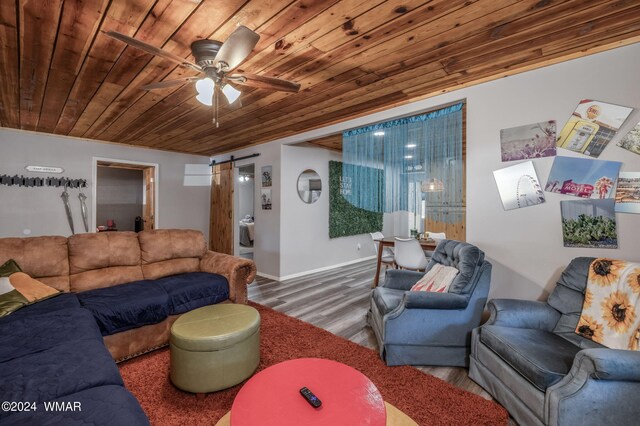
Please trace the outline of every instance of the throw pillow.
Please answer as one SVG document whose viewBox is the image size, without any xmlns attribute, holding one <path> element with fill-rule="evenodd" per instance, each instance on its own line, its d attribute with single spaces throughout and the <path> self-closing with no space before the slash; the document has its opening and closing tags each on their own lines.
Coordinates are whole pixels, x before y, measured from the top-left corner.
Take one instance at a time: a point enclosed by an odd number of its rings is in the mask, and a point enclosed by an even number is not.
<svg viewBox="0 0 640 426">
<path fill-rule="evenodd" d="M 16 262 L 15 260 L 11 259 L 7 260 L 1 267 L 0 265 L 0 277 L 7 277 L 12 274 L 16 272 L 22 272 L 22 270 Z"/>
<path fill-rule="evenodd" d="M 447 292 L 451 284 L 459 272 L 456 268 L 439 264 L 435 264 L 415 285 L 411 287 L 410 291 Z"/>
<path fill-rule="evenodd" d="M 16 272 L 7 277 L 0 277 L 0 318 L 8 315 L 23 307 L 55 296 L 61 293 L 57 290 L 48 286 L 22 272 Z"/>
</svg>

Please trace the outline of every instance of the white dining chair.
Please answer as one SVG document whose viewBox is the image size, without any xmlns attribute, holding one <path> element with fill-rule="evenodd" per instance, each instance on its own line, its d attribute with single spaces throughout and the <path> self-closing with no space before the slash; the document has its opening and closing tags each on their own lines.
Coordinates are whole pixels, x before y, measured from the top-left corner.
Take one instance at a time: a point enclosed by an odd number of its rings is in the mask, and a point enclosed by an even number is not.
<svg viewBox="0 0 640 426">
<path fill-rule="evenodd" d="M 394 257 L 396 265 L 400 268 L 420 271 L 425 270 L 428 264 L 428 260 L 424 253 L 420 243 L 415 239 L 404 239 L 395 237 L 394 247 L 395 245 Z"/>
<path fill-rule="evenodd" d="M 381 262 L 387 268 L 391 266 L 395 267 L 394 252 L 392 248 L 388 247 L 383 247 L 382 257 Z M 379 248 L 379 244 L 378 240 L 384 239 L 384 235 L 380 232 L 375 232 L 370 234 L 374 244 L 376 256 L 377 256 Z"/>
<path fill-rule="evenodd" d="M 435 233 L 437 232 L 427 232 L 427 238 L 432 239 L 437 242 L 446 239 L 446 234 L 443 232 Z"/>
<path fill-rule="evenodd" d="M 441 241 L 447 238 L 445 232 L 438 232 L 440 233 L 432 232 L 426 232 L 426 238 L 429 239 L 433 239 L 436 244 L 436 245 Z M 430 259 L 433 254 L 433 250 L 425 250 L 424 252 L 426 257 Z"/>
</svg>

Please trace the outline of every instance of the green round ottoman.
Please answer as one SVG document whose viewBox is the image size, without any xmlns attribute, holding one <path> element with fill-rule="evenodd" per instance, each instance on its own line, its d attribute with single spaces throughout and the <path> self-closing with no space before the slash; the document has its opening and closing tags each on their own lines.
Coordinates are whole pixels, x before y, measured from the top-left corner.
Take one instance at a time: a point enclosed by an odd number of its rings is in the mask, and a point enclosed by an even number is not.
<svg viewBox="0 0 640 426">
<path fill-rule="evenodd" d="M 202 307 L 186 313 L 176 320 L 171 328 L 170 345 L 170 377 L 173 384 L 183 390 L 194 393 L 206 393 L 228 388 L 241 382 L 253 374 L 257 367 L 260 359 L 259 338 L 260 317 L 257 309 L 244 305 L 225 303 Z"/>
</svg>

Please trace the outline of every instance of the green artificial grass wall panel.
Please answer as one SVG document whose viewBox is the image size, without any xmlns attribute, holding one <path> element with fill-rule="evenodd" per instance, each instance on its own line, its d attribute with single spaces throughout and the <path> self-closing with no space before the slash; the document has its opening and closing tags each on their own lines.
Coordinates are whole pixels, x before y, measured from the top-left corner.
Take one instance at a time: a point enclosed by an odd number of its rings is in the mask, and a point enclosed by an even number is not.
<svg viewBox="0 0 640 426">
<path fill-rule="evenodd" d="M 342 162 L 336 161 L 329 161 L 329 237 L 333 238 L 370 233 L 382 230 L 383 222 L 383 213 L 371 212 L 354 206 L 344 199 L 341 192 Z"/>
</svg>

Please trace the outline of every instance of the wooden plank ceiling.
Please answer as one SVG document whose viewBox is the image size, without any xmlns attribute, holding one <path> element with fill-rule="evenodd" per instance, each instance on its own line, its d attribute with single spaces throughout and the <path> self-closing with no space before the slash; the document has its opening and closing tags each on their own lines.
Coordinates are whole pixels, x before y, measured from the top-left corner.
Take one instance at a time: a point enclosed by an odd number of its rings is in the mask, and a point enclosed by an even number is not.
<svg viewBox="0 0 640 426">
<path fill-rule="evenodd" d="M 257 0 L 20 0 L 0 2 L 0 126 L 198 154 L 219 153 L 283 137 L 473 84 L 627 44 L 640 41 L 640 1 L 551 0 Z M 211 110 L 196 101 L 192 82 L 179 87 L 145 92 L 138 87 L 152 82 L 194 75 L 191 71 L 135 49 L 106 36 L 103 31 L 115 30 L 191 60 L 189 43 L 202 38 L 225 40 L 239 23 L 249 27 L 262 35 L 257 47 L 238 70 L 288 79 L 302 84 L 302 90 L 297 94 L 242 88 L 241 107 L 222 109 L 220 129 L 211 125 Z"/>
</svg>

